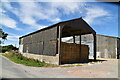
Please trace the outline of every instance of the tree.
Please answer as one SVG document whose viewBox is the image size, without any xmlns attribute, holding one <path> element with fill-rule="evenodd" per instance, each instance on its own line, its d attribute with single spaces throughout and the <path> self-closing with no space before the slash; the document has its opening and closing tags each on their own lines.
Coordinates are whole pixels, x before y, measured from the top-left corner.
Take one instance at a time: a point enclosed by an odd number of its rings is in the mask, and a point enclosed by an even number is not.
<svg viewBox="0 0 120 80">
<path fill-rule="evenodd" d="M 2 32 L 2 39 L 5 39 L 3 40 L 7 39 L 7 35 L 9 34 Z"/>
<path fill-rule="evenodd" d="M 8 35 L 7 33 L 3 32 L 1 28 L 0 29 L 0 38 L 4 40 L 6 40 Z M 0 41 L 0 45 L 2 43 L 1 39 Z"/>
<path fill-rule="evenodd" d="M 2 46 L 2 51 L 3 53 L 7 51 L 16 50 L 18 50 L 18 48 L 12 45 L 8 45 L 6 46 Z"/>
<path fill-rule="evenodd" d="M 6 41 L 8 34 L 2 31 L 1 27 L 0 29 L 0 52 L 2 52 L 3 51 L 1 45 L 3 42 L 4 44 L 5 39 Z M 4 41 L 2 41 L 3 39 Z"/>
</svg>

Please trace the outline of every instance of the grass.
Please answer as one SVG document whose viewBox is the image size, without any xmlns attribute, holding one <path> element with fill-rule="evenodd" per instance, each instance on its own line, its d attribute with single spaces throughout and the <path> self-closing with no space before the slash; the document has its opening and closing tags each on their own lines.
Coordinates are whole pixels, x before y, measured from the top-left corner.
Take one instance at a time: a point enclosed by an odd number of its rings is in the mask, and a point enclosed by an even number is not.
<svg viewBox="0 0 120 80">
<path fill-rule="evenodd" d="M 64 67 L 62 68 L 67 67 L 69 67 L 82 66 L 90 64 L 96 64 L 94 63 L 90 62 L 92 63 L 80 64 L 75 64 L 65 65 L 61 65 L 49 64 L 44 62 L 40 62 L 40 61 L 35 59 L 24 57 L 26 56 L 22 56 L 22 54 L 13 52 L 10 52 L 6 53 L 1 54 L 6 57 L 12 61 L 16 63 L 21 64 L 28 66 L 39 67 L 62 67 L 60 68 Z M 96 63 L 97 63 L 97 62 L 96 61 Z"/>
<path fill-rule="evenodd" d="M 14 62 L 19 64 L 23 64 L 27 66 L 40 67 L 56 67 L 58 65 L 49 64 L 44 62 L 40 62 L 40 61 L 35 59 L 29 58 L 22 56 L 23 55 L 19 53 L 9 52 L 10 53 L 3 54 L 1 54 Z"/>
<path fill-rule="evenodd" d="M 26 56 L 21 56 L 23 55 L 19 53 L 9 52 L 7 53 L 3 53 L 2 55 L 6 57 L 12 61 L 16 63 L 21 64 L 28 66 L 39 67 L 59 67 L 64 68 L 65 67 L 69 67 L 82 66 L 81 64 L 71 65 L 73 64 L 69 65 L 59 65 L 49 64 L 44 62 L 40 62 L 40 61 L 35 59 L 24 57 Z"/>
</svg>

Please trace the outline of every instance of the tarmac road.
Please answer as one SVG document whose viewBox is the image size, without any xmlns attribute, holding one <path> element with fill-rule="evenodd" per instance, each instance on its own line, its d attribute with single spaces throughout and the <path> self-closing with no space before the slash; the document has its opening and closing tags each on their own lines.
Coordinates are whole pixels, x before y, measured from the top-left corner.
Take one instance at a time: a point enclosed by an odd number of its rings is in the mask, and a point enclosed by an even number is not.
<svg viewBox="0 0 120 80">
<path fill-rule="evenodd" d="M 73 67 L 59 68 L 61 67 L 51 68 L 35 67 L 23 66 L 25 65 L 17 64 L 15 63 L 2 56 L 0 56 L 0 66 L 1 64 L 0 72 L 2 72 L 1 75 L 2 78 L 118 78 L 118 60 L 114 59 L 112 59 L 105 61 L 101 63 L 92 64 L 83 66 Z"/>
</svg>

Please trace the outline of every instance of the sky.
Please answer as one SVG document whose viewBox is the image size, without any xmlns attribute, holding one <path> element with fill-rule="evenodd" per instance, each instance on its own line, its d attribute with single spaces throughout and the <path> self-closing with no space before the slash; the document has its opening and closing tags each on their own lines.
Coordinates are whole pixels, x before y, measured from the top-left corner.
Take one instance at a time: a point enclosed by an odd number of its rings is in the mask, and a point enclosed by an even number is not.
<svg viewBox="0 0 120 80">
<path fill-rule="evenodd" d="M 2 5 L 0 5 L 0 26 L 3 30 L 4 32 L 8 33 L 8 35 L 7 39 L 4 43 L 3 45 L 7 45 L 12 44 L 17 46 L 18 48 L 19 44 L 19 37 L 35 31 L 46 27 L 59 22 L 77 18 L 82 17 L 97 33 L 98 34 L 106 35 L 111 36 L 118 37 L 118 5 L 113 4 L 109 3 L 97 2 L 75 2 L 74 1 L 70 2 L 62 2 L 64 1 L 58 2 L 36 2 L 32 0 L 30 0 L 26 2 L 22 1 L 12 2 L 5 0 L 3 0 L 7 2 L 2 2 Z"/>
</svg>

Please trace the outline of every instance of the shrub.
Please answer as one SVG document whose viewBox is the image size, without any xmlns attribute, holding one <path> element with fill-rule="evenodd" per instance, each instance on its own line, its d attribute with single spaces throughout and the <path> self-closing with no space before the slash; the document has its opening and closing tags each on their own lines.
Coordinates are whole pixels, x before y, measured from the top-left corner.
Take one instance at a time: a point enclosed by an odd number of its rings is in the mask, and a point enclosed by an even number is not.
<svg viewBox="0 0 120 80">
<path fill-rule="evenodd" d="M 12 45 L 9 45 L 5 46 L 0 46 L 3 53 L 5 53 L 7 51 L 18 50 L 18 48 Z"/>
</svg>

